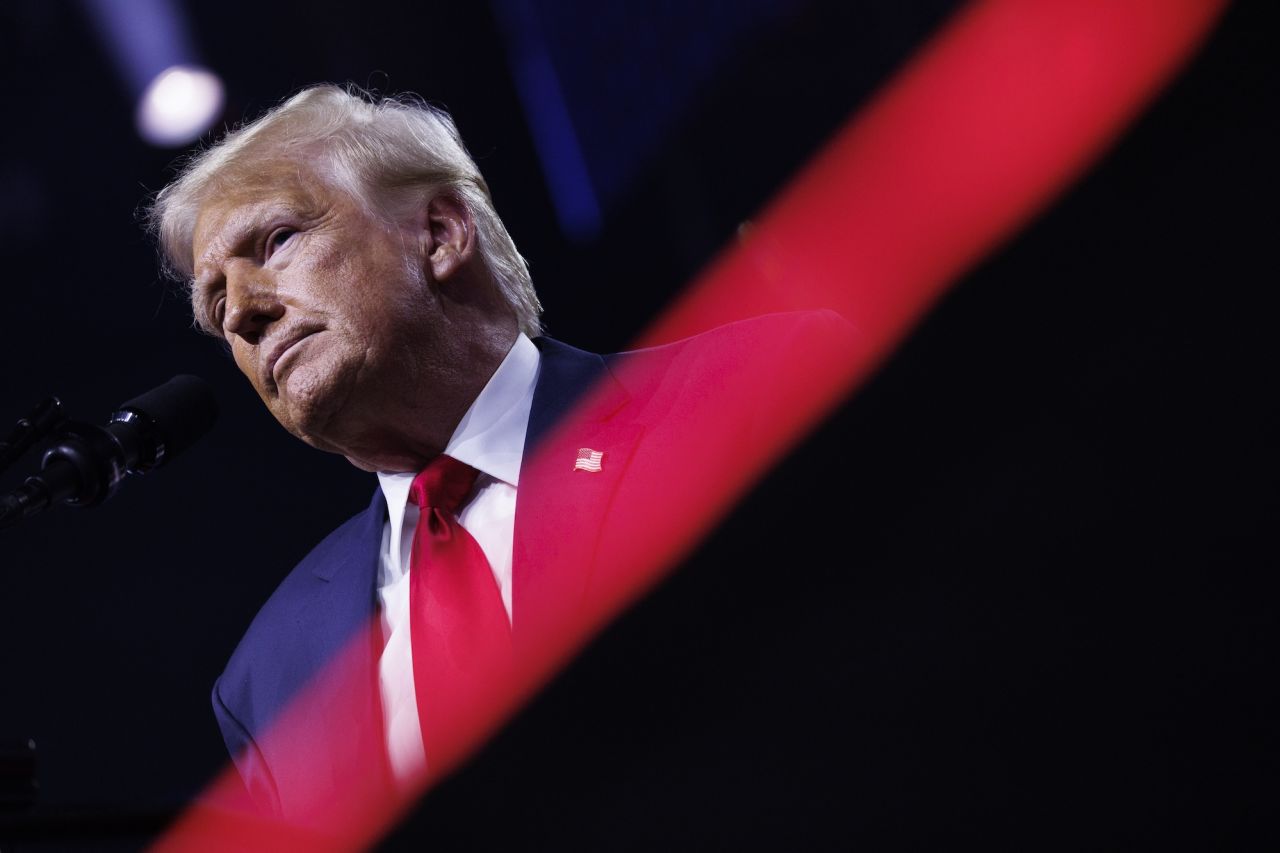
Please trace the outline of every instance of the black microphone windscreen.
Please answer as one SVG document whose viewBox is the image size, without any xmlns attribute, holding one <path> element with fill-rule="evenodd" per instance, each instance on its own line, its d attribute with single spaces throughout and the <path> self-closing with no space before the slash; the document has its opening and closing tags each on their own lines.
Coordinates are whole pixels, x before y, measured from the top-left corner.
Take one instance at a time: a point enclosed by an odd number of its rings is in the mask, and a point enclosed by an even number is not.
<svg viewBox="0 0 1280 853">
<path fill-rule="evenodd" d="M 208 382 L 197 376 L 184 374 L 176 376 L 163 384 L 121 405 L 120 411 L 132 411 L 150 420 L 160 440 L 164 443 L 165 457 L 169 458 L 184 450 L 208 432 L 217 418 L 218 408 L 212 388 Z"/>
</svg>

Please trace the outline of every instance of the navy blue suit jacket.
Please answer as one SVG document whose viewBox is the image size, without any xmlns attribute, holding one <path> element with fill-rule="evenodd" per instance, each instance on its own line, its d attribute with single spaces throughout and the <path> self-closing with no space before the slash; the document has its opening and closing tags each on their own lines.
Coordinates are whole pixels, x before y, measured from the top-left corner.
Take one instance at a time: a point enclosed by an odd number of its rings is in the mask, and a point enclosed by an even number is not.
<svg viewBox="0 0 1280 853">
<path fill-rule="evenodd" d="M 280 761 L 258 738 L 293 698 L 374 621 L 376 601 L 376 585 L 382 533 L 387 514 L 381 490 L 376 491 L 368 508 L 336 529 L 309 553 L 286 578 L 256 616 L 213 689 L 212 699 L 217 722 L 252 797 L 285 818 L 294 812 L 290 791 L 297 779 L 277 778 L 281 773 L 294 774 L 319 774 L 337 788 L 348 782 L 344 769 L 357 761 L 356 755 L 384 754 L 380 715 L 375 692 L 370 691 L 366 719 L 351 721 L 350 736 L 312 751 L 316 760 L 299 768 L 296 755 Z M 579 394 L 608 372 L 605 359 L 542 337 L 537 342 L 542 358 L 526 439 L 526 454 Z M 374 683 L 376 659 L 373 648 L 367 660 L 369 683 Z"/>
<path fill-rule="evenodd" d="M 517 507 L 513 561 L 514 628 L 517 644 L 524 633 L 546 629 L 546 620 L 562 618 L 610 568 L 595 565 L 593 556 L 612 513 L 627 512 L 623 474 L 634 478 L 646 449 L 696 444 L 707 471 L 729 471 L 737 460 L 715 458 L 727 444 L 713 431 L 690 437 L 690 424 L 712 421 L 726 401 L 760 396 L 762 424 L 769 423 L 768 395 L 760 390 L 791 381 L 783 352 L 812 342 L 815 330 L 848 329 L 835 315 L 804 313 L 741 321 L 668 346 L 610 356 L 590 354 L 545 337 L 535 341 L 542 356 L 530 417 Z M 351 783 L 350 768 L 367 764 L 371 755 L 382 756 L 385 783 L 385 750 L 376 682 L 376 583 L 385 505 L 379 490 L 367 509 L 340 526 L 299 563 L 260 610 L 213 689 L 213 710 L 249 793 L 260 806 L 287 820 L 306 812 L 308 805 L 294 796 L 313 796 L 317 786 L 338 792 Z M 369 686 L 357 703 L 321 700 L 308 703 L 307 715 L 337 714 L 340 719 L 291 721 L 306 743 L 260 737 L 288 704 L 331 661 L 353 647 L 360 651 L 350 657 L 347 676 Z M 575 424 L 564 448 L 589 447 L 605 451 L 606 466 L 602 476 L 573 474 L 573 459 L 557 460 L 556 474 L 531 475 L 530 459 L 564 414 L 591 388 L 590 417 Z M 717 428 L 740 433 L 758 428 L 752 417 L 740 417 Z"/>
</svg>

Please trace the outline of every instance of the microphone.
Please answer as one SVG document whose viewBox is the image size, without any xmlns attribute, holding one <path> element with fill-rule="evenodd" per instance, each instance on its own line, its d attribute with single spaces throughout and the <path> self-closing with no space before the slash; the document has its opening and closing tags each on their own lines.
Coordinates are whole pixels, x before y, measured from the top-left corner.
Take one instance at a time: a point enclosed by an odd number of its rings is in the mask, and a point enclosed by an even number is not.
<svg viewBox="0 0 1280 853">
<path fill-rule="evenodd" d="M 212 426 L 217 416 L 217 403 L 208 382 L 193 375 L 178 375 L 161 385 L 119 406 L 105 427 L 67 421 L 58 431 L 59 440 L 43 455 L 41 473 L 28 478 L 22 486 L 0 499 L 0 528 L 6 527 L 60 502 L 79 507 L 93 507 L 105 501 L 128 474 L 140 474 L 158 468 L 201 438 Z"/>
</svg>

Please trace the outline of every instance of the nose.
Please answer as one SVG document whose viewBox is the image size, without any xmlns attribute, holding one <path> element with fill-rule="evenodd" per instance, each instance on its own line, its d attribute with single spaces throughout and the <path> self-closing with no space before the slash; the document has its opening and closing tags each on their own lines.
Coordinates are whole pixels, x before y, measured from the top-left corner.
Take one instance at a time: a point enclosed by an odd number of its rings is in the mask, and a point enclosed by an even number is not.
<svg viewBox="0 0 1280 853">
<path fill-rule="evenodd" d="M 257 345 L 270 325 L 285 314 L 285 306 L 278 296 L 277 289 L 270 273 L 258 267 L 228 271 L 223 322 L 225 332 L 229 335 L 235 335 L 251 345 Z"/>
</svg>

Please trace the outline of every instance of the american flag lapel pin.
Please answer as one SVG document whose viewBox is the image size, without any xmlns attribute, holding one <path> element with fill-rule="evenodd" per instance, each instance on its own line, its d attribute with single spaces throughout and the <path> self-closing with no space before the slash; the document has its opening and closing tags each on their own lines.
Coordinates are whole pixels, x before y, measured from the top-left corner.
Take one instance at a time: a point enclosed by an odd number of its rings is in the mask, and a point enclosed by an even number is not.
<svg viewBox="0 0 1280 853">
<path fill-rule="evenodd" d="M 601 472 L 602 468 L 603 451 L 594 450 L 590 448 L 579 448 L 573 470 L 576 471 L 580 470 L 595 473 Z"/>
</svg>

